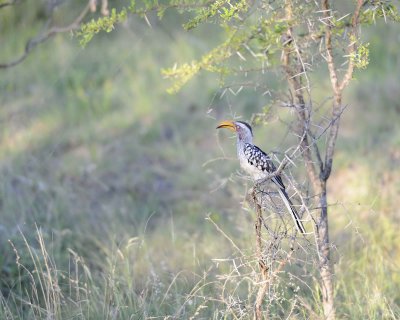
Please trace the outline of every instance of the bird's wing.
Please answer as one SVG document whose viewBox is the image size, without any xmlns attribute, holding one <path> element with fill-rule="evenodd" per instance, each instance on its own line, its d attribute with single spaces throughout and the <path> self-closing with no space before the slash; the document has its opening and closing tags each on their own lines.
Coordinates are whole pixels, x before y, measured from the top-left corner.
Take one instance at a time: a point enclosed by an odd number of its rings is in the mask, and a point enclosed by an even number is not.
<svg viewBox="0 0 400 320">
<path fill-rule="evenodd" d="M 267 174 L 275 172 L 276 168 L 271 159 L 266 153 L 256 146 L 249 144 L 245 144 L 244 150 L 244 154 L 246 159 L 250 165 L 261 171 L 265 172 Z M 280 175 L 278 175 L 270 179 L 279 187 L 278 191 L 284 203 L 292 217 L 295 223 L 297 229 L 302 233 L 306 233 L 305 229 L 298 214 L 285 190 L 285 186 Z"/>
<path fill-rule="evenodd" d="M 267 173 L 272 173 L 276 171 L 276 168 L 269 155 L 256 146 L 251 144 L 245 144 L 244 150 L 244 154 L 249 164 L 262 171 Z M 284 190 L 285 186 L 280 175 L 273 177 L 272 179 L 278 186 Z"/>
</svg>

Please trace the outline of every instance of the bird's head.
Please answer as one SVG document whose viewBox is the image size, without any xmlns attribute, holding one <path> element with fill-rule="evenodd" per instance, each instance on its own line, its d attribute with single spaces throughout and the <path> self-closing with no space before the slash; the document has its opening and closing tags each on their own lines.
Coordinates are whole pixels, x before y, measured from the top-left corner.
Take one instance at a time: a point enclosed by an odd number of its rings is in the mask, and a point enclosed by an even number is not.
<svg viewBox="0 0 400 320">
<path fill-rule="evenodd" d="M 248 123 L 240 121 L 222 121 L 217 127 L 217 129 L 225 128 L 237 133 L 239 139 L 246 142 L 251 142 L 252 140 L 253 135 L 251 126 Z"/>
</svg>

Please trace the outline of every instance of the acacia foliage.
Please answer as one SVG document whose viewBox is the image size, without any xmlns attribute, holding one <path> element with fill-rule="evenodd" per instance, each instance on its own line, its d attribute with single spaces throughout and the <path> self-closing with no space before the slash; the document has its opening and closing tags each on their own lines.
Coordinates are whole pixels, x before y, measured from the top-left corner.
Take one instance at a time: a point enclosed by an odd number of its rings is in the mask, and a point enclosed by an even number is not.
<svg viewBox="0 0 400 320">
<path fill-rule="evenodd" d="M 220 74 L 223 82 L 224 76 L 237 73 L 237 59 L 241 60 L 241 65 L 253 66 L 262 64 L 264 68 L 272 68 L 281 66 L 280 53 L 295 40 L 295 46 L 301 51 L 305 72 L 312 72 L 324 56 L 321 46 L 325 25 L 329 23 L 332 31 L 335 51 L 340 59 L 345 63 L 349 58 L 353 60 L 356 68 L 362 69 L 367 67 L 369 60 L 369 52 L 368 43 L 362 43 L 360 39 L 355 37 L 349 40 L 356 43 L 357 50 L 349 57 L 344 54 L 348 41 L 342 40 L 351 35 L 347 33 L 351 25 L 352 16 L 346 5 L 333 3 L 332 14 L 327 21 L 319 1 L 290 0 L 291 4 L 294 9 L 289 20 L 285 14 L 285 5 L 288 0 L 263 0 L 259 1 L 233 0 L 204 0 L 200 1 L 186 0 L 179 0 L 161 1 L 151 0 L 137 1 L 133 0 L 118 10 L 112 8 L 110 16 L 99 18 L 82 25 L 78 35 L 83 46 L 87 44 L 92 39 L 94 35 L 102 31 L 111 32 L 117 24 L 126 20 L 129 15 L 137 15 L 147 20 L 147 15 L 156 13 L 161 20 L 167 10 L 174 10 L 180 13 L 189 13 L 189 17 L 182 27 L 188 31 L 207 23 L 218 25 L 225 33 L 225 40 L 209 52 L 204 53 L 199 59 L 161 70 L 165 78 L 173 79 L 172 84 L 168 91 L 172 93 L 177 92 L 193 77 L 203 70 Z M 374 24 L 378 19 L 399 22 L 400 18 L 397 7 L 392 1 L 364 1 L 359 18 L 360 24 Z M 293 39 L 286 39 L 288 28 L 292 28 L 295 32 Z"/>
</svg>

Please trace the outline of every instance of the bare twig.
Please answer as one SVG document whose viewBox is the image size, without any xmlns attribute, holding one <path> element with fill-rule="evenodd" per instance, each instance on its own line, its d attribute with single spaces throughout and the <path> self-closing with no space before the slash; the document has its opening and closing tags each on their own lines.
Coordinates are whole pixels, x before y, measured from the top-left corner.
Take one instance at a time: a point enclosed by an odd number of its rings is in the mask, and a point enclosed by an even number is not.
<svg viewBox="0 0 400 320">
<path fill-rule="evenodd" d="M 211 222 L 220 233 L 226 238 L 239 253 L 243 256 L 244 256 L 244 253 L 242 251 L 228 235 L 213 221 L 209 214 L 206 219 L 206 220 Z"/>
</svg>

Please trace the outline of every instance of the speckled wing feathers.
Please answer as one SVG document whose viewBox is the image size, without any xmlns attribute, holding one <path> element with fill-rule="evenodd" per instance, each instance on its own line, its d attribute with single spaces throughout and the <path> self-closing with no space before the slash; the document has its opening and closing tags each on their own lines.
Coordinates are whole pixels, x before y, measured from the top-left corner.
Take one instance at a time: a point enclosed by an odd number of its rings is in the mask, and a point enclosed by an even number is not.
<svg viewBox="0 0 400 320">
<path fill-rule="evenodd" d="M 268 155 L 256 146 L 248 143 L 244 144 L 244 156 L 249 165 L 254 169 L 251 170 L 258 170 L 262 173 L 269 174 L 275 172 L 276 168 L 271 159 Z M 278 175 L 270 179 L 280 188 L 279 193 L 284 203 L 291 215 L 293 219 L 298 230 L 302 233 L 307 233 L 302 223 L 299 215 L 297 211 L 294 207 L 286 191 L 285 190 L 285 186 L 280 175 Z"/>
<path fill-rule="evenodd" d="M 251 144 L 245 144 L 244 149 L 244 154 L 246 159 L 250 165 L 267 174 L 275 172 L 276 168 L 271 159 L 266 153 L 256 146 Z M 275 177 L 274 176 L 273 181 L 280 187 L 285 189 L 282 179 L 279 175 Z"/>
</svg>

